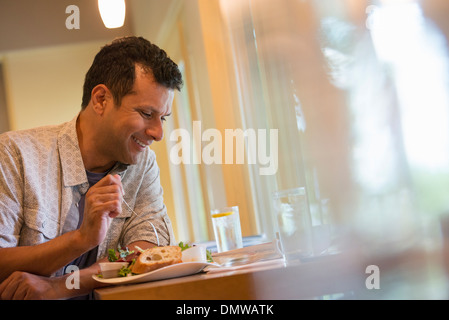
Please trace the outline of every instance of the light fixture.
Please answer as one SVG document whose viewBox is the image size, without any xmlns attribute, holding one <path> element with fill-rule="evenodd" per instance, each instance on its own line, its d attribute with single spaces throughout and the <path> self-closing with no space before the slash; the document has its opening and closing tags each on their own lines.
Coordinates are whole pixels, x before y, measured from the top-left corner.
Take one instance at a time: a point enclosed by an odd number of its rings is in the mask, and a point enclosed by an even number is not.
<svg viewBox="0 0 449 320">
<path fill-rule="evenodd" d="M 118 28 L 123 26 L 125 18 L 126 11 L 126 7 L 125 0 L 98 0 L 98 5 L 101 17 L 105 26 L 108 28 Z"/>
</svg>

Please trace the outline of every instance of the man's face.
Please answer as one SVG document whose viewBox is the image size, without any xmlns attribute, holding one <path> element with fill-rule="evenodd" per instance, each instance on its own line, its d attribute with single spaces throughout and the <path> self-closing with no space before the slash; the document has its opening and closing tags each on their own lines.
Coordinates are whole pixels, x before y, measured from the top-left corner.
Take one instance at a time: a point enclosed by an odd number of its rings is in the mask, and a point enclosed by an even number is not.
<svg viewBox="0 0 449 320">
<path fill-rule="evenodd" d="M 170 115 L 174 96 L 174 91 L 159 84 L 155 81 L 151 73 L 145 73 L 140 67 L 136 66 L 136 77 L 132 92 L 122 98 L 121 106 L 112 105 L 107 107 L 105 111 L 105 125 L 104 130 L 107 134 L 104 138 L 106 152 L 109 156 L 111 161 L 119 161 L 126 164 L 136 164 L 140 155 L 153 141 L 160 141 L 163 137 L 163 122 L 166 117 Z"/>
</svg>

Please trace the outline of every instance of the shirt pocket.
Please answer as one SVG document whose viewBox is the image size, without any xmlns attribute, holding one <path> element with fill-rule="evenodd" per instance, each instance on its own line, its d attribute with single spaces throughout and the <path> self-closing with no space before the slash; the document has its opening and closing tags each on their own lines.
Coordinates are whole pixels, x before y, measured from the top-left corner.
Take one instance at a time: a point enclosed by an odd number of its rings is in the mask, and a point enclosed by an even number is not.
<svg viewBox="0 0 449 320">
<path fill-rule="evenodd" d="M 24 215 L 24 224 L 21 231 L 21 235 L 20 239 L 21 245 L 33 245 L 45 242 L 54 238 L 58 236 L 59 230 L 59 222 L 56 220 L 50 217 L 44 212 L 40 210 L 28 208 L 25 208 Z"/>
</svg>

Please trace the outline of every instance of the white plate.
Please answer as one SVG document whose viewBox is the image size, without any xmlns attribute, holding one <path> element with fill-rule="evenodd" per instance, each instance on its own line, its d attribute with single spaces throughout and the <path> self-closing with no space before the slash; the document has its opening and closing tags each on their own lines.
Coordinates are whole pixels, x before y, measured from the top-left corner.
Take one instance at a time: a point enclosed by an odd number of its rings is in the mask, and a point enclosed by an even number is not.
<svg viewBox="0 0 449 320">
<path fill-rule="evenodd" d="M 172 265 L 171 265 L 143 274 L 125 277 L 107 278 L 108 279 L 101 278 L 96 275 L 92 275 L 93 279 L 99 282 L 110 284 L 114 284 L 118 285 L 125 284 L 138 283 L 172 278 L 185 276 L 195 274 L 201 272 L 205 267 L 209 266 L 213 266 L 218 267 L 218 265 L 214 263 L 196 262 L 184 262 Z"/>
</svg>

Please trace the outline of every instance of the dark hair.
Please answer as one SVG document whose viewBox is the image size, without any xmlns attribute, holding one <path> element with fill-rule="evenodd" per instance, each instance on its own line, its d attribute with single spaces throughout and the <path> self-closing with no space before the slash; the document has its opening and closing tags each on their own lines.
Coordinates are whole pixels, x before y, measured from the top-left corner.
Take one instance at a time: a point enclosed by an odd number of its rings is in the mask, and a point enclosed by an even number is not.
<svg viewBox="0 0 449 320">
<path fill-rule="evenodd" d="M 102 84 L 106 85 L 113 95 L 114 101 L 119 106 L 123 97 L 127 94 L 131 92 L 135 79 L 135 65 L 140 64 L 146 72 L 151 72 L 157 83 L 171 89 L 175 89 L 180 90 L 182 86 L 182 76 L 177 65 L 167 56 L 166 52 L 142 37 L 137 37 L 132 36 L 115 39 L 112 43 L 106 45 L 97 53 L 91 66 L 86 75 L 83 89 L 82 110 L 88 105 L 91 98 L 91 93 L 95 85 Z"/>
</svg>

